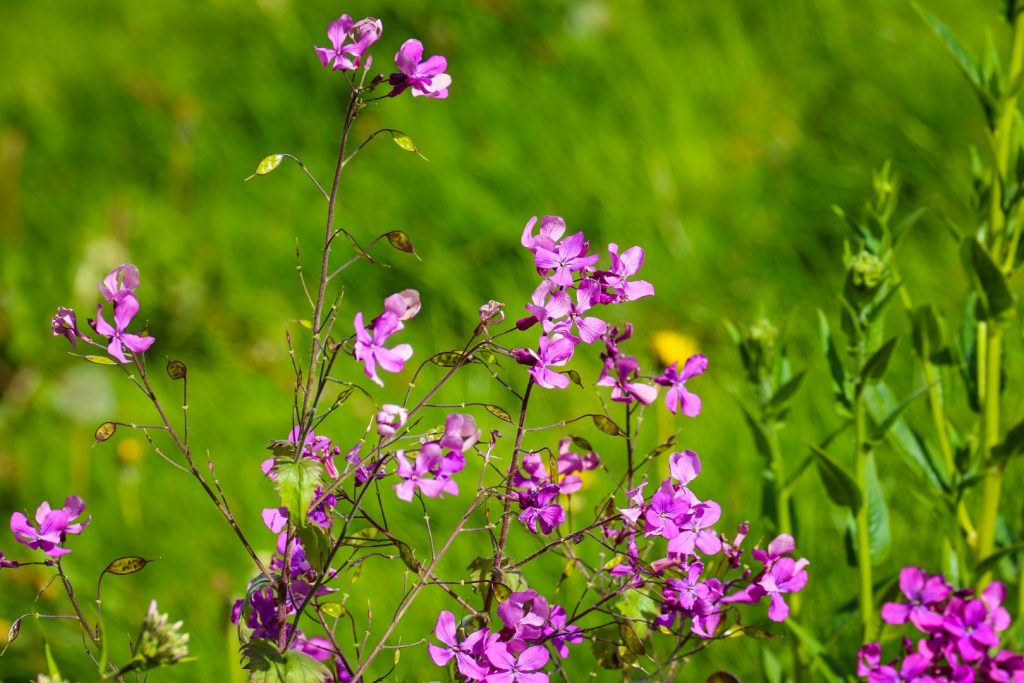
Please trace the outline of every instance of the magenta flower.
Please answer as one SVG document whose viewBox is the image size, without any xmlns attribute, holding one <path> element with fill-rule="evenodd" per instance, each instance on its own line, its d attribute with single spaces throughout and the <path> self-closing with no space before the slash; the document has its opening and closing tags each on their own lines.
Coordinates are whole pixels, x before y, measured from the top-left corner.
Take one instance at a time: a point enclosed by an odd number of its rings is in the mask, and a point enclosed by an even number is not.
<svg viewBox="0 0 1024 683">
<path fill-rule="evenodd" d="M 132 264 L 121 264 L 108 273 L 98 285 L 101 294 L 106 301 L 117 303 L 126 296 L 134 294 L 134 290 L 139 286 L 139 270 Z"/>
<path fill-rule="evenodd" d="M 533 236 L 533 229 L 538 220 L 536 216 L 532 217 L 525 226 L 521 239 L 521 244 L 534 253 L 539 246 L 551 251 L 555 250 L 557 241 L 561 238 L 567 228 L 563 217 L 547 215 L 540 219 L 540 230 L 537 236 Z"/>
<path fill-rule="evenodd" d="M 436 55 L 423 60 L 423 44 L 414 38 L 405 41 L 396 55 L 395 60 L 400 72 L 389 75 L 389 82 L 393 87 L 387 96 L 392 97 L 399 95 L 408 88 L 412 89 L 413 96 L 424 96 L 440 99 L 448 98 L 448 89 L 452 81 L 451 77 L 444 72 L 448 65 L 444 56 Z"/>
<path fill-rule="evenodd" d="M 153 337 L 136 335 L 125 331 L 139 309 L 139 304 L 134 295 L 129 292 L 121 295 L 114 302 L 114 326 L 109 325 L 102 316 L 102 304 L 98 304 L 96 321 L 89 321 L 93 329 L 99 334 L 110 339 L 107 349 L 109 354 L 123 363 L 130 362 L 123 352 L 126 348 L 134 354 L 143 353 L 156 341 Z"/>
<path fill-rule="evenodd" d="M 92 342 L 89 338 L 80 332 L 77 327 L 77 322 L 76 315 L 73 309 L 62 307 L 58 307 L 57 312 L 51 322 L 51 329 L 54 336 L 65 336 L 72 346 L 75 346 L 77 339 L 82 339 L 88 342 Z"/>
<path fill-rule="evenodd" d="M 670 387 L 665 396 L 665 402 L 667 409 L 675 415 L 681 407 L 682 412 L 689 417 L 695 417 L 701 412 L 702 404 L 700 398 L 688 390 L 685 385 L 686 381 L 705 372 L 707 368 L 708 362 L 705 356 L 699 354 L 690 357 L 686 362 L 681 372 L 677 371 L 677 364 L 668 367 L 661 376 L 655 379 L 656 383 Z"/>
<path fill-rule="evenodd" d="M 444 434 L 439 442 L 440 446 L 460 453 L 470 449 L 477 443 L 480 433 L 472 416 L 467 414 L 451 413 L 446 417 Z"/>
<path fill-rule="evenodd" d="M 551 249 L 538 245 L 535 250 L 535 265 L 539 270 L 544 271 L 555 270 L 549 279 L 555 284 L 566 287 L 573 286 L 573 273 L 592 267 L 599 260 L 599 255 L 586 255 L 590 243 L 584 239 L 584 232 L 578 232 L 561 241 Z"/>
<path fill-rule="evenodd" d="M 654 294 L 654 288 L 649 282 L 641 280 L 629 281 L 629 277 L 636 274 L 643 265 L 645 254 L 643 249 L 638 246 L 631 247 L 620 255 L 617 244 L 613 243 L 608 246 L 612 269 L 600 272 L 601 280 L 616 293 L 616 302 L 622 302 L 631 301 Z"/>
<path fill-rule="evenodd" d="M 399 452 L 396 457 L 398 463 L 397 474 L 403 481 L 394 485 L 397 497 L 402 500 L 410 503 L 418 489 L 427 497 L 440 497 L 442 493 L 458 494 L 458 488 L 455 482 L 445 477 L 436 477 L 434 470 L 440 463 L 440 458 L 433 452 L 428 449 L 422 449 L 411 465 L 403 453 Z"/>
<path fill-rule="evenodd" d="M 59 557 L 72 551 L 60 546 L 65 542 L 67 534 L 80 534 L 92 517 L 88 518 L 83 522 L 74 524 L 70 523 L 83 512 L 85 505 L 81 498 L 73 495 L 65 500 L 64 508 L 53 510 L 46 500 L 38 507 L 35 517 L 38 528 L 29 522 L 25 515 L 19 512 L 13 513 L 10 520 L 10 527 L 17 541 L 33 549 L 41 549 L 50 557 Z"/>
<path fill-rule="evenodd" d="M 487 667 L 481 666 L 476 660 L 473 648 L 486 634 L 487 630 L 479 630 L 470 635 L 464 640 L 460 642 L 457 637 L 457 630 L 454 614 L 448 611 L 441 611 L 435 626 L 435 637 L 448 647 L 443 648 L 429 642 L 428 648 L 431 658 L 436 665 L 443 667 L 454 657 L 460 673 L 470 680 L 478 681 L 484 679 L 488 672 Z"/>
<path fill-rule="evenodd" d="M 355 23 L 348 14 L 344 14 L 328 26 L 327 34 L 332 44 L 332 48 L 315 47 L 315 51 L 324 66 L 330 66 L 335 70 L 354 70 L 359 68 L 363 55 L 370 46 L 379 39 L 382 32 L 382 23 L 377 19 L 368 17 Z"/>
<path fill-rule="evenodd" d="M 542 646 L 534 646 L 526 648 L 517 657 L 510 652 L 506 643 L 497 642 L 490 645 L 486 651 L 486 656 L 497 672 L 490 674 L 483 680 L 487 683 L 548 683 L 549 679 L 548 675 L 537 671 L 546 665 L 550 656 L 548 650 Z"/>
<path fill-rule="evenodd" d="M 413 350 L 409 344 L 400 344 L 388 349 L 383 346 L 390 336 L 402 329 L 400 321 L 394 313 L 386 311 L 373 322 L 372 334 L 364 326 L 362 312 L 357 313 L 354 320 L 356 338 L 354 356 L 358 360 L 364 362 L 364 373 L 377 384 L 383 387 L 383 382 L 376 373 L 377 363 L 386 371 L 394 373 L 400 372 L 404 367 L 404 363 L 412 356 Z"/>
<path fill-rule="evenodd" d="M 21 565 L 16 561 L 6 559 L 3 552 L 0 550 L 0 569 L 7 568 L 15 568 Z"/>
<path fill-rule="evenodd" d="M 946 600 L 952 590 L 941 575 L 927 575 L 917 567 L 910 566 L 901 569 L 899 583 L 902 592 L 909 599 L 909 603 L 886 602 L 880 612 L 885 623 L 896 625 L 905 623 L 908 619 L 918 628 L 923 631 L 934 631 L 942 628 L 943 618 L 939 604 Z"/>
<path fill-rule="evenodd" d="M 569 378 L 549 368 L 549 366 L 561 366 L 566 364 L 573 354 L 575 345 L 572 339 L 560 333 L 554 333 L 549 336 L 542 336 L 539 340 L 539 352 L 531 349 L 521 349 L 516 354 L 516 358 L 519 363 L 531 366 L 529 371 L 535 381 L 539 386 L 550 389 L 555 388 L 563 389 L 569 386 Z"/>
<path fill-rule="evenodd" d="M 378 435 L 385 437 L 391 437 L 405 424 L 408 418 L 408 410 L 401 406 L 393 404 L 384 404 L 376 415 L 377 431 Z"/>
<path fill-rule="evenodd" d="M 416 316 L 421 311 L 421 299 L 418 291 L 414 289 L 406 289 L 388 296 L 384 301 L 384 307 L 385 311 L 393 313 L 400 321 L 406 321 Z"/>
</svg>

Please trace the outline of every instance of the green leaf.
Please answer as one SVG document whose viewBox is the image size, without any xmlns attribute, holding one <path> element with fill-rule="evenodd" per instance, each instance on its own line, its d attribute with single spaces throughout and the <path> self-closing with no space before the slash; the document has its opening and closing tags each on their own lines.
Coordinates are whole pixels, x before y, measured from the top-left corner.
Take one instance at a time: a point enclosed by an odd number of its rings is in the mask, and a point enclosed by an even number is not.
<svg viewBox="0 0 1024 683">
<path fill-rule="evenodd" d="M 934 306 L 930 304 L 918 307 L 914 312 L 912 318 L 912 344 L 915 354 L 922 360 L 931 360 L 932 356 L 940 352 L 945 346 L 939 316 Z"/>
<path fill-rule="evenodd" d="M 353 235 L 343 228 L 338 227 L 337 231 L 343 234 L 349 243 L 360 257 L 372 264 L 379 265 L 386 267 L 390 267 L 385 264 L 380 263 L 371 257 L 367 251 L 359 244 Z"/>
<path fill-rule="evenodd" d="M 740 404 L 741 409 L 746 423 L 750 431 L 753 436 L 756 449 L 761 456 L 768 460 L 772 458 L 772 453 L 770 443 L 768 437 L 760 423 L 756 420 L 744 406 Z"/>
<path fill-rule="evenodd" d="M 441 367 L 454 367 L 462 362 L 463 354 L 460 350 L 454 350 L 452 351 L 436 353 L 427 360 L 430 362 Z"/>
<path fill-rule="evenodd" d="M 891 550 L 891 534 L 889 513 L 879 479 L 874 457 L 868 459 L 865 469 L 865 495 L 867 506 L 870 557 L 873 565 L 881 564 L 888 556 Z"/>
<path fill-rule="evenodd" d="M 921 435 L 910 427 L 902 417 L 898 417 L 888 428 L 886 433 L 900 455 L 932 485 L 937 493 L 946 493 L 949 474 L 944 476 L 943 471 L 937 463 L 935 456 Z M 885 424 L 898 407 L 891 391 L 885 383 L 880 383 L 868 388 L 864 395 L 870 416 L 880 425 Z"/>
<path fill-rule="evenodd" d="M 901 403 L 890 411 L 877 425 L 871 434 L 870 439 L 877 442 L 884 438 L 888 431 L 893 427 L 910 404 L 929 390 L 930 386 L 923 386 L 918 389 L 909 396 Z"/>
<path fill-rule="evenodd" d="M 490 413 L 499 419 L 512 424 L 513 421 L 509 413 L 504 409 L 499 406 L 491 404 L 484 404 L 484 408 Z"/>
<path fill-rule="evenodd" d="M 282 505 L 289 510 L 290 519 L 300 527 L 305 526 L 308 511 L 314 497 L 315 491 L 320 482 L 321 463 L 312 458 L 302 457 L 298 461 L 284 460 L 277 461 L 274 466 L 276 488 L 281 498 Z"/>
<path fill-rule="evenodd" d="M 766 407 L 770 412 L 776 412 L 783 408 L 798 390 L 806 374 L 806 371 L 801 371 L 787 381 L 773 394 Z"/>
<path fill-rule="evenodd" d="M 619 622 L 619 632 L 623 642 L 629 651 L 633 654 L 638 656 L 642 656 L 647 653 L 642 641 L 632 626 L 626 622 Z"/>
<path fill-rule="evenodd" d="M 825 648 L 809 631 L 799 624 L 795 618 L 789 618 L 784 622 L 803 645 L 805 650 L 809 653 L 813 661 L 813 666 L 828 683 L 844 683 L 844 678 L 841 673 L 841 667 L 829 657 Z"/>
<path fill-rule="evenodd" d="M 1007 432 L 1002 442 L 992 449 L 992 456 L 995 461 L 999 462 L 1003 462 L 1024 452 L 1024 419 Z"/>
<path fill-rule="evenodd" d="M 388 232 L 384 235 L 393 248 L 406 253 L 416 255 L 413 244 L 410 237 L 404 232 L 400 230 L 396 230 Z"/>
<path fill-rule="evenodd" d="M 182 361 L 176 360 L 168 360 L 166 368 L 167 373 L 170 379 L 177 381 L 177 380 L 184 379 L 187 375 L 187 366 Z"/>
<path fill-rule="evenodd" d="M 1024 549 L 1024 543 L 1018 543 L 998 549 L 991 554 L 980 561 L 975 568 L 975 574 L 980 576 L 985 574 L 994 569 L 997 564 L 1004 559 L 1020 552 Z"/>
<path fill-rule="evenodd" d="M 861 371 L 860 380 L 860 386 L 862 389 L 865 385 L 875 383 L 883 379 L 888 371 L 894 351 L 899 341 L 898 337 L 893 337 L 888 340 L 876 351 L 869 357 Z"/>
<path fill-rule="evenodd" d="M 583 388 L 582 380 L 578 372 L 574 370 L 568 370 L 561 373 L 562 374 L 569 378 L 572 383 L 577 385 L 578 387 Z"/>
<path fill-rule="evenodd" d="M 589 441 L 588 441 L 582 437 L 574 435 L 570 435 L 571 440 L 575 447 L 585 452 L 593 452 L 593 448 Z"/>
<path fill-rule="evenodd" d="M 95 364 L 100 365 L 116 365 L 117 363 L 112 359 L 104 356 L 92 355 L 84 355 L 83 358 L 88 361 Z"/>
<path fill-rule="evenodd" d="M 277 169 L 280 165 L 284 157 L 284 154 L 275 154 L 264 157 L 259 163 L 255 171 L 255 175 L 266 175 Z"/>
<path fill-rule="evenodd" d="M 419 150 L 412 138 L 400 131 L 394 130 L 390 131 L 393 141 L 402 149 L 409 152 L 415 153 L 423 159 L 429 161 Z"/>
<path fill-rule="evenodd" d="M 835 504 L 846 507 L 855 512 L 859 509 L 862 503 L 862 494 L 854 480 L 835 462 L 827 452 L 812 444 L 808 444 L 812 451 L 819 474 L 828 496 Z"/>
<path fill-rule="evenodd" d="M 819 320 L 819 333 L 823 349 L 826 354 L 832 379 L 834 397 L 836 401 L 847 408 L 852 408 L 852 404 L 847 387 L 846 373 L 830 331 L 828 322 L 824 313 L 819 308 L 818 312 Z"/>
<path fill-rule="evenodd" d="M 104 422 L 94 431 L 94 438 L 96 442 L 103 442 L 111 438 L 116 431 L 117 425 L 112 422 Z"/>
<path fill-rule="evenodd" d="M 920 4 L 914 2 L 913 5 L 919 14 L 939 38 L 956 61 L 958 66 L 977 91 L 979 95 L 990 100 L 983 83 L 982 76 L 975 57 L 966 49 L 954 33 L 941 20 Z"/>
<path fill-rule="evenodd" d="M 605 416 L 596 414 L 592 414 L 591 417 L 594 424 L 600 431 L 613 436 L 618 436 L 624 434 L 620 429 L 612 420 Z"/>
<path fill-rule="evenodd" d="M 636 635 L 643 640 L 649 633 L 648 625 L 660 612 L 658 605 L 648 596 L 639 591 L 631 590 L 623 594 L 615 604 L 615 609 L 625 617 L 631 620 Z"/>
<path fill-rule="evenodd" d="M 671 449 L 674 445 L 677 435 L 672 433 L 668 438 L 652 450 L 648 456 L 652 459 Z"/>
<path fill-rule="evenodd" d="M 339 603 L 335 603 L 327 603 L 320 605 L 320 611 L 332 618 L 339 618 L 347 613 L 347 609 Z"/>
<path fill-rule="evenodd" d="M 1012 291 L 1004 274 L 981 244 L 973 236 L 963 239 L 961 246 L 961 258 L 979 296 L 976 314 L 980 320 L 1006 322 L 1012 318 L 1016 302 L 1016 296 Z"/>
<path fill-rule="evenodd" d="M 403 562 L 410 571 L 417 574 L 421 571 L 421 565 L 415 558 L 411 547 L 401 541 L 397 541 L 395 544 L 399 551 L 399 554 Z"/>
<path fill-rule="evenodd" d="M 380 537 L 380 531 L 374 527 L 367 527 L 356 532 L 350 534 L 344 539 L 343 544 L 354 547 L 361 547 L 374 540 Z"/>
<path fill-rule="evenodd" d="M 127 556 L 113 560 L 100 574 L 128 575 L 142 570 L 146 565 L 152 561 L 138 556 Z"/>
<path fill-rule="evenodd" d="M 269 641 L 260 639 L 252 639 L 242 647 L 246 670 L 250 672 L 250 683 L 320 683 L 333 677 L 325 665 L 307 654 L 293 649 L 283 654 L 279 652 L 274 644 Z"/>
<path fill-rule="evenodd" d="M 307 524 L 298 528 L 298 537 L 302 546 L 305 551 L 307 560 L 312 567 L 323 567 L 331 549 L 331 543 L 326 530 L 315 524 Z"/>
</svg>

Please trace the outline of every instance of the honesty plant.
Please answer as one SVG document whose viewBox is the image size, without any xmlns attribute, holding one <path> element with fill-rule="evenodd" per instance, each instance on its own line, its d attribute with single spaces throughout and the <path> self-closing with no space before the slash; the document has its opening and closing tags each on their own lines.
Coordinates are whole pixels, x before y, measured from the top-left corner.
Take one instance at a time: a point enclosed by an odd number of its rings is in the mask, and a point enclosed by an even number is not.
<svg viewBox="0 0 1024 683">
<path fill-rule="evenodd" d="M 374 75 L 371 48 L 383 35 L 380 20 L 342 15 L 326 29 L 331 47 L 315 47 L 316 57 L 342 80 L 349 97 L 332 183 L 322 184 L 299 162 L 327 203 L 318 282 L 301 283 L 311 309 L 304 355 L 287 335 L 295 382 L 285 426 L 268 445 L 274 455 L 250 466 L 265 477 L 268 498 L 260 516 L 267 531 L 246 531 L 220 488 L 212 458 L 197 462 L 186 412 L 172 418 L 152 384 L 146 357 L 156 340 L 138 323 L 140 272 L 134 264 L 120 264 L 102 279 L 96 319 L 88 321 L 99 342 L 78 331 L 75 311 L 61 306 L 52 322 L 52 334 L 98 349 L 84 359 L 122 371 L 156 410 L 157 425 L 106 422 L 96 430 L 96 441 L 110 440 L 119 427 L 142 430 L 158 456 L 201 486 L 253 562 L 253 576 L 230 612 L 241 644 L 240 658 L 253 681 L 370 681 L 389 676 L 379 655 L 410 641 L 455 680 L 538 683 L 597 665 L 672 681 L 693 655 L 715 639 L 745 634 L 739 605 L 765 602 L 769 621 L 788 619 L 787 597 L 805 588 L 808 560 L 794 557 L 795 542 L 787 532 L 745 557 L 746 522 L 730 539 L 716 530 L 723 506 L 692 488 L 703 467 L 695 451 L 673 449 L 678 431 L 650 451 L 640 438 L 644 409 L 697 417 L 703 404 L 688 385 L 708 369 L 708 359 L 700 353 L 652 370 L 628 350 L 636 331 L 620 309 L 655 294 L 654 284 L 639 278 L 646 254 L 641 246 L 591 248 L 591 239 L 558 216 L 531 217 L 522 232 L 525 316 L 506 325 L 503 302 L 487 301 L 463 345 L 429 355 L 395 339 L 422 312 L 419 292 L 402 288 L 383 302 L 344 308 L 334 280 L 353 264 L 378 264 L 370 252 L 382 239 L 401 252 L 414 253 L 411 238 L 402 231 L 390 231 L 369 242 L 335 224 L 343 170 L 368 143 L 384 132 L 406 151 L 417 151 L 407 134 L 385 127 L 353 147 L 353 122 L 367 107 L 406 92 L 432 99 L 447 99 L 452 81 L 444 56 L 425 57 L 421 41 L 408 38 L 394 57 L 398 72 Z M 15 539 L 45 556 L 38 563 L 57 570 L 100 676 L 110 679 L 186 660 L 188 637 L 152 604 L 124 665 L 116 666 L 97 606 L 94 616 L 81 607 L 61 566 L 67 536 L 83 532 L 83 501 L 71 496 L 59 511 L 43 502 L 33 524 L 20 512 L 10 518 Z M 357 615 L 361 571 L 382 559 L 401 559 L 407 574 L 386 618 Z M 531 398 L 540 390 L 563 391 L 587 383 L 598 387 L 599 407 L 583 416 L 533 417 Z M 449 607 L 431 616 L 436 643 L 395 634 L 427 588 L 450 599 Z M 451 393 L 452 376 L 482 371 L 518 410 Z M 339 429 L 331 418 L 356 392 L 373 407 L 362 434 Z M 475 554 L 467 576 L 441 577 L 442 559 L 457 549 Z M 187 405 L 188 369 L 184 362 L 170 359 L 165 369 Z M 332 270 L 331 251 L 342 235 L 357 257 Z M 580 354 L 601 362 L 600 374 L 586 378 L 569 366 Z M 577 432 L 583 422 L 620 445 L 597 448 Z M 113 562 L 103 573 L 131 574 L 147 562 L 130 556 Z M 412 503 L 423 510 L 423 525 L 402 523 L 394 508 Z M 266 533 L 275 550 L 268 559 L 256 552 L 249 533 Z M 579 500 L 588 485 L 602 501 L 589 519 Z M 540 566 L 554 559 L 564 566 L 562 579 L 549 585 Z M 442 506 L 454 511 L 455 523 L 432 524 L 430 512 Z M 264 158 L 255 175 L 267 175 L 292 155 Z M 514 557 L 509 540 L 515 533 L 533 550 Z M 0 556 L 0 568 L 32 564 Z M 412 358 L 422 359 L 408 380 Z M 153 439 L 161 431 L 169 450 Z M 664 387 L 664 408 L 655 402 Z M 103 314 L 109 303 L 113 325 Z"/>
</svg>

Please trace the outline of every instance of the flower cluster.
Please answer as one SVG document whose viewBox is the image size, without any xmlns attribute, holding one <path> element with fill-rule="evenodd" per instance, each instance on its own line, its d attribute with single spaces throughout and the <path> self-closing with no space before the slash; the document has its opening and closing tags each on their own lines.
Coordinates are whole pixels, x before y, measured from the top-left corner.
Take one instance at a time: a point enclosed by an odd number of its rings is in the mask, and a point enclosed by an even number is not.
<svg viewBox="0 0 1024 683">
<path fill-rule="evenodd" d="M 370 70 L 373 59 L 365 53 L 381 37 L 383 26 L 380 20 L 370 17 L 355 21 L 346 13 L 328 26 L 327 34 L 332 47 L 314 47 L 315 51 L 323 66 L 342 71 L 356 71 L 361 67 Z M 409 39 L 404 42 L 394 57 L 399 71 L 391 74 L 386 79 L 393 89 L 385 95 L 392 98 L 411 88 L 413 96 L 424 96 L 439 99 L 447 98 L 452 78 L 446 72 L 447 62 L 445 57 L 438 55 L 423 59 L 423 45 L 419 40 Z"/>
<path fill-rule="evenodd" d="M 511 593 L 498 607 L 497 611 L 505 626 L 496 632 L 486 628 L 472 632 L 460 639 L 454 615 L 448 611 L 441 612 L 436 623 L 435 636 L 443 645 L 428 644 L 430 656 L 436 665 L 445 666 L 454 658 L 459 673 L 468 681 L 484 681 L 488 683 L 547 683 L 550 677 L 542 671 L 550 659 L 548 644 L 563 658 L 567 658 L 569 653 L 568 645 L 583 642 L 583 636 L 579 627 L 567 623 L 568 617 L 563 607 L 550 604 L 533 589 Z"/>
<path fill-rule="evenodd" d="M 270 584 L 262 574 L 251 581 L 245 598 L 237 600 L 232 607 L 231 620 L 233 624 L 244 624 L 251 632 L 250 637 L 276 642 L 282 634 L 291 638 L 291 647 L 322 662 L 332 661 L 339 680 L 346 681 L 351 680 L 351 673 L 343 656 L 335 650 L 328 639 L 320 636 L 308 636 L 300 630 L 294 630 L 288 618 L 293 616 L 313 589 L 319 577 L 317 570 L 309 561 L 305 550 L 297 538 L 288 541 L 288 531 L 268 522 L 268 527 L 273 533 L 278 533 L 276 551 L 270 562 L 270 571 L 276 575 L 288 574 L 289 580 L 281 582 L 281 586 Z M 322 585 L 316 589 L 315 596 L 331 594 L 335 589 Z M 287 586 L 287 594 L 283 603 L 278 601 L 278 591 L 282 586 Z"/>
<path fill-rule="evenodd" d="M 618 509 L 624 524 L 621 530 L 610 528 L 605 533 L 628 546 L 621 563 L 611 569 L 610 573 L 625 580 L 630 589 L 655 588 L 660 591 L 660 615 L 653 621 L 658 627 L 671 628 L 677 619 L 689 620 L 691 632 L 701 638 L 712 638 L 721 621 L 726 605 L 733 603 L 758 603 L 764 596 L 770 599 L 768 617 L 775 621 L 783 621 L 789 615 L 783 594 L 800 592 L 807 582 L 806 559 L 795 560 L 786 556 L 795 550 L 793 537 L 783 534 L 773 540 L 766 550 L 755 548 L 751 556 L 763 566 L 757 574 L 748 568 L 739 577 L 711 576 L 706 558 L 722 553 L 727 557 L 729 570 L 741 567 L 741 545 L 747 532 L 747 525 L 742 525 L 738 536 L 731 542 L 716 534 L 713 527 L 722 513 L 719 504 L 712 500 L 701 501 L 688 487 L 701 471 L 700 457 L 692 451 L 672 453 L 669 459 L 670 475 L 648 499 L 643 496 L 644 483 L 626 493 L 631 506 Z M 661 554 L 659 540 L 665 540 L 664 556 L 651 560 L 651 554 Z M 638 541 L 648 541 L 643 549 Z"/>
<path fill-rule="evenodd" d="M 571 450 L 572 440 L 567 437 L 560 440 L 558 453 L 553 474 L 549 474 L 541 453 L 528 453 L 523 456 L 519 470 L 513 475 L 512 484 L 517 490 L 513 494 L 521 511 L 518 519 L 534 534 L 541 533 L 547 534 L 565 521 L 565 511 L 557 501 L 559 495 L 571 495 L 581 488 L 583 482 L 578 472 L 594 470 L 600 463 L 597 453 L 589 452 L 583 456 Z"/>
<path fill-rule="evenodd" d="M 49 557 L 58 557 L 68 554 L 71 550 L 63 546 L 68 534 L 80 534 L 90 521 L 91 516 L 83 522 L 71 523 L 84 512 L 85 505 L 80 497 L 70 496 L 66 499 L 63 508 L 53 509 L 46 500 L 38 507 L 35 516 L 36 525 L 32 524 L 22 512 L 16 512 L 11 515 L 10 528 L 16 540 L 32 549 L 42 549 Z M 0 567 L 18 565 L 4 559 L 0 552 Z"/>
<path fill-rule="evenodd" d="M 140 309 L 134 290 L 139 286 L 139 271 L 133 264 L 121 264 L 110 272 L 98 285 L 101 294 L 106 302 L 112 304 L 114 325 L 110 325 L 103 316 L 103 303 L 97 304 L 97 318 L 87 320 L 90 327 L 98 334 L 108 339 L 106 351 L 121 363 L 128 363 L 129 359 L 125 354 L 126 350 L 134 354 L 142 354 L 154 343 L 154 338 L 127 332 L 127 328 Z M 51 322 L 52 333 L 56 336 L 65 336 L 74 347 L 79 339 L 94 345 L 99 345 L 78 330 L 75 310 L 65 307 L 59 307 Z"/>
<path fill-rule="evenodd" d="M 879 642 L 868 643 L 859 650 L 857 674 L 873 683 L 885 683 L 903 681 L 915 683 L 936 683 L 950 681 L 961 683 L 1024 681 L 1024 656 L 1006 649 L 1000 649 L 1000 634 L 1009 628 L 1011 619 L 1003 604 L 1007 592 L 1002 582 L 991 582 L 977 598 L 971 589 L 955 590 L 942 575 L 929 575 L 919 568 L 910 566 L 900 572 L 899 585 L 908 602 L 886 602 L 881 611 L 882 619 L 889 625 L 902 625 L 908 622 L 923 635 L 915 642 L 905 636 L 902 642 L 902 656 L 885 664 L 881 663 L 882 648 Z"/>
<path fill-rule="evenodd" d="M 342 453 L 340 447 L 334 445 L 329 438 L 310 432 L 305 437 L 300 457 L 313 459 L 322 465 L 324 473 L 331 479 L 336 479 L 339 475 L 334 458 Z M 314 504 L 306 515 L 309 521 L 324 529 L 329 529 L 333 521 L 333 511 L 338 499 L 332 494 L 324 494 L 323 485 L 318 485 L 314 492 Z M 287 507 L 263 509 L 263 520 L 275 533 L 281 530 L 287 522 L 288 516 Z M 285 442 L 272 442 L 271 446 L 286 445 L 285 451 L 290 453 L 299 438 L 300 428 L 295 426 Z M 270 457 L 261 463 L 261 469 L 268 478 L 273 479 L 277 476 L 274 471 L 275 459 Z"/>
<path fill-rule="evenodd" d="M 543 388 L 567 388 L 570 379 L 553 368 L 562 367 L 572 358 L 577 345 L 603 341 L 607 350 L 602 355 L 604 366 L 596 384 L 612 388 L 611 399 L 624 403 L 639 402 L 650 405 L 657 396 L 657 386 L 642 382 L 639 363 L 635 357 L 621 353 L 618 344 L 632 337 L 632 326 L 628 324 L 621 331 L 592 313 L 595 307 L 629 302 L 655 294 L 653 286 L 648 281 L 633 279 L 643 265 L 646 252 L 637 245 L 621 252 L 617 243 L 608 244 L 607 251 L 610 264 L 605 268 L 598 268 L 599 254 L 589 254 L 590 244 L 582 231 L 565 236 L 567 229 L 564 219 L 557 216 L 545 216 L 539 220 L 535 216 L 527 223 L 521 237 L 521 245 L 533 253 L 535 267 L 543 279 L 535 289 L 526 308 L 530 315 L 516 321 L 521 331 L 540 323 L 542 331 L 536 348 L 517 349 L 513 354 L 519 363 L 529 366 L 534 382 Z M 681 372 L 673 364 L 660 377 L 652 378 L 657 385 L 667 386 L 666 405 L 674 414 L 681 407 L 684 414 L 693 417 L 700 412 L 700 400 L 684 387 L 687 380 L 704 372 L 708 363 L 704 355 L 690 357 Z"/>
<path fill-rule="evenodd" d="M 402 481 L 393 485 L 399 499 L 411 502 L 417 490 L 429 498 L 439 497 L 444 493 L 455 495 L 459 490 L 457 484 L 451 477 L 463 469 L 466 463 L 464 452 L 476 445 L 480 434 L 473 417 L 467 414 L 452 413 L 446 417 L 444 435 L 439 439 L 422 442 L 412 463 L 400 450 L 396 455 L 398 476 Z"/>
</svg>

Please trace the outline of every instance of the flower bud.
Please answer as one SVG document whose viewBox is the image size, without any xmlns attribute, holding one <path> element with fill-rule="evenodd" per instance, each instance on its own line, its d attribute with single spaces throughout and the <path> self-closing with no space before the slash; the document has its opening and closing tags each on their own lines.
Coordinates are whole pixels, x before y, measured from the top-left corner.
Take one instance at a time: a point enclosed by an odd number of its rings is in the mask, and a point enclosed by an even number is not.
<svg viewBox="0 0 1024 683">
<path fill-rule="evenodd" d="M 152 600 L 134 651 L 133 662 L 137 663 L 138 669 L 143 670 L 174 664 L 188 656 L 188 646 L 189 634 L 180 632 L 183 622 L 168 623 L 168 615 L 157 613 L 157 602 Z"/>
<path fill-rule="evenodd" d="M 847 262 L 847 269 L 851 282 L 856 287 L 869 290 L 877 288 L 885 278 L 885 265 L 877 256 L 865 250 L 863 250 Z"/>
<path fill-rule="evenodd" d="M 408 411 L 404 407 L 392 404 L 384 404 L 376 415 L 377 429 L 377 433 L 383 437 L 389 437 L 394 435 L 406 422 L 408 418 Z"/>
</svg>

